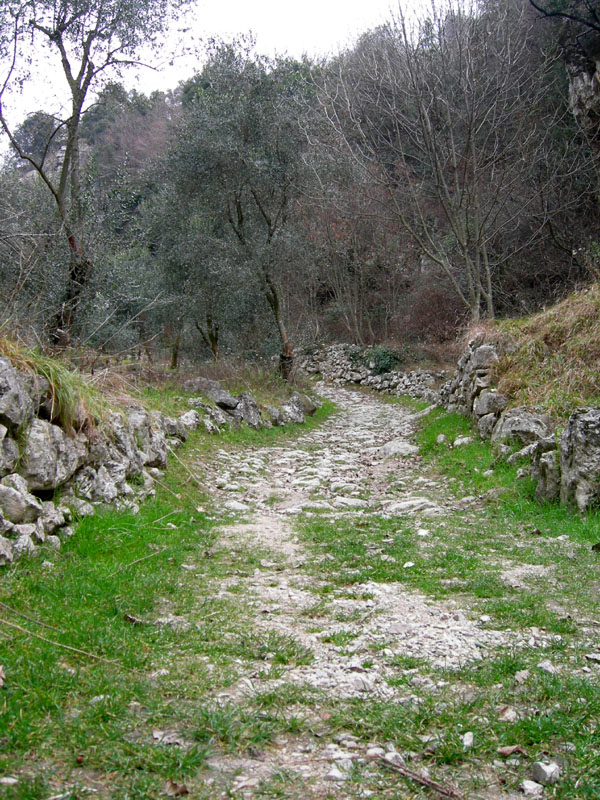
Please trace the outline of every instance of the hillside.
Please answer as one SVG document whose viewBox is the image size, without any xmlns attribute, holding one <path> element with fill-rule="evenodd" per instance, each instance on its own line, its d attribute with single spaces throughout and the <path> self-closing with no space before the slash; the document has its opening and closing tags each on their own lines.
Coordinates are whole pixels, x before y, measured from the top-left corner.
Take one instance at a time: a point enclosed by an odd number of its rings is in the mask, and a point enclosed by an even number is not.
<svg viewBox="0 0 600 800">
<path fill-rule="evenodd" d="M 524 405 L 533 410 L 542 411 L 557 417 L 566 417 L 575 409 L 583 406 L 600 404 L 600 286 L 596 283 L 571 294 L 559 303 L 531 316 L 493 321 L 480 328 L 472 329 L 469 335 L 483 334 L 484 339 L 497 343 L 502 358 L 495 369 L 499 390 L 511 397 L 511 405 Z"/>
</svg>

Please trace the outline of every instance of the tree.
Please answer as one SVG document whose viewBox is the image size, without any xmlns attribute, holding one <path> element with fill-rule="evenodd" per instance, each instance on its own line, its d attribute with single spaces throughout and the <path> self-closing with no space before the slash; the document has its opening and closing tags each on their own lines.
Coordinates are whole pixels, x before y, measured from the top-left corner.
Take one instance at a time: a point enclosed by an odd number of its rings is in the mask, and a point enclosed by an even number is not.
<svg viewBox="0 0 600 800">
<path fill-rule="evenodd" d="M 299 106 L 298 99 L 306 89 L 306 66 L 290 60 L 269 60 L 254 56 L 242 46 L 222 45 L 215 50 L 202 73 L 182 92 L 187 104 L 187 114 L 179 131 L 171 158 L 180 191 L 188 197 L 202 199 L 202 214 L 211 221 L 209 226 L 229 248 L 229 259 L 221 268 L 239 269 L 238 279 L 242 285 L 251 275 L 258 280 L 278 331 L 281 344 L 280 362 L 282 374 L 289 375 L 292 363 L 292 347 L 288 331 L 281 284 L 283 273 L 293 268 L 292 219 L 298 194 L 302 162 L 300 156 L 305 141 L 298 123 Z"/>
<path fill-rule="evenodd" d="M 504 265 L 543 233 L 553 210 L 545 200 L 557 176 L 574 170 L 568 137 L 561 134 L 566 108 L 563 98 L 553 91 L 555 56 L 542 54 L 532 46 L 532 25 L 521 4 L 510 1 L 472 4 L 452 0 L 432 7 L 432 17 L 411 31 L 403 16 L 363 38 L 355 50 L 342 56 L 324 86 L 322 105 L 339 137 L 339 145 L 350 151 L 374 184 L 385 189 L 386 203 L 381 205 L 381 217 L 394 217 L 410 235 L 426 260 L 440 267 L 475 322 L 482 312 L 493 317 L 495 283 Z"/>
<path fill-rule="evenodd" d="M 584 134 L 595 156 L 595 164 L 598 196 L 600 197 L 600 10 L 597 0 L 552 0 L 548 2 L 528 1 L 544 18 L 560 22 L 558 41 L 566 68 L 569 82 L 571 111 Z"/>
<path fill-rule="evenodd" d="M 59 310 L 50 324 L 55 342 L 68 343 L 83 295 L 91 280 L 92 260 L 86 241 L 81 175 L 80 126 L 91 93 L 100 86 L 105 75 L 136 63 L 136 55 L 142 46 L 152 45 L 165 30 L 171 13 L 192 0 L 58 0 L 5 0 L 0 7 L 0 58 L 4 73 L 0 80 L 0 125 L 18 156 L 33 167 L 53 197 L 69 253 L 68 277 Z M 31 57 L 44 44 L 51 58 L 58 62 L 67 87 L 69 107 L 66 117 L 58 118 L 45 135 L 45 141 L 31 153 L 10 123 L 6 103 L 11 91 L 31 78 L 36 66 Z M 66 138 L 59 163 L 48 158 L 53 144 L 61 134 Z"/>
</svg>

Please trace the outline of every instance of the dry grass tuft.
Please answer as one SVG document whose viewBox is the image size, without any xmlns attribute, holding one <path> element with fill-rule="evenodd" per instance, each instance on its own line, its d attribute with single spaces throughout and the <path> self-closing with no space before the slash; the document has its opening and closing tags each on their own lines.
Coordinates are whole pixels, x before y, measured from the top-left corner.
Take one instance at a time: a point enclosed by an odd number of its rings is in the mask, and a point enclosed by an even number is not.
<svg viewBox="0 0 600 800">
<path fill-rule="evenodd" d="M 105 404 L 99 393 L 95 391 L 85 376 L 60 359 L 43 354 L 9 338 L 0 338 L 0 356 L 8 358 L 18 371 L 29 375 L 34 384 L 49 394 L 52 420 L 72 434 L 75 430 L 93 429 L 98 420 L 104 416 Z M 48 383 L 47 390 L 42 378 Z"/>
<path fill-rule="evenodd" d="M 499 390 L 510 396 L 514 405 L 522 405 L 560 417 L 568 417 L 576 407 L 600 404 L 600 284 L 596 283 L 571 295 L 551 308 L 527 318 L 493 321 L 477 328 L 486 339 L 497 343 L 502 356 L 496 371 Z"/>
</svg>

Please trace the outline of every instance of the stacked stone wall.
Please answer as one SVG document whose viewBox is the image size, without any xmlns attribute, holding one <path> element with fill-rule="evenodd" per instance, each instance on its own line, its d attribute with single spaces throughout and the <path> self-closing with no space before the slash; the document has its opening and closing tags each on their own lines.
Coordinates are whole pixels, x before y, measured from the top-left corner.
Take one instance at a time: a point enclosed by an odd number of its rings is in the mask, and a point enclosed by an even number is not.
<svg viewBox="0 0 600 800">
<path fill-rule="evenodd" d="M 209 433 L 219 433 L 223 428 L 247 425 L 256 428 L 304 422 L 306 414 L 314 413 L 317 405 L 307 396 L 295 394 L 280 408 L 261 408 L 247 391 L 236 398 L 215 382 L 200 378 L 184 387 L 199 396 L 189 398 L 192 409 L 176 418 L 134 404 L 114 411 L 92 428 L 68 433 L 54 418 L 49 384 L 45 380 L 17 370 L 8 358 L 0 358 L 0 564 L 6 564 L 44 543 L 56 548 L 73 532 L 72 521 L 95 512 L 95 506 L 109 506 L 138 512 L 140 503 L 154 494 L 155 481 L 160 478 L 167 464 L 169 453 L 187 439 L 189 432 L 203 426 Z"/>
</svg>

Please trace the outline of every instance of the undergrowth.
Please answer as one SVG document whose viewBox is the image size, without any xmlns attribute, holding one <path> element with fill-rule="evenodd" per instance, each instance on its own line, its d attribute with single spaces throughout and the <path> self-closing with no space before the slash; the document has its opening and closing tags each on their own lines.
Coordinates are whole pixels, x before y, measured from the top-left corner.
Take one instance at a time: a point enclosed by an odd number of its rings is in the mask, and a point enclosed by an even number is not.
<svg viewBox="0 0 600 800">
<path fill-rule="evenodd" d="M 7 357 L 18 370 L 30 376 L 34 384 L 43 396 L 47 393 L 49 402 L 51 419 L 69 431 L 92 425 L 105 415 L 106 405 L 100 393 L 96 391 L 85 376 L 74 369 L 67 363 L 55 357 L 48 356 L 32 348 L 28 348 L 12 339 L 0 339 L 0 356 Z"/>
<path fill-rule="evenodd" d="M 596 283 L 571 295 L 553 307 L 527 318 L 503 320 L 486 323 L 485 334 L 500 343 L 502 358 L 496 370 L 499 390 L 509 396 L 513 405 L 524 405 L 531 409 L 547 412 L 557 417 L 567 417 L 578 407 L 600 405 L 600 284 Z"/>
</svg>

